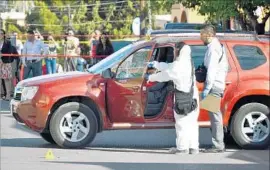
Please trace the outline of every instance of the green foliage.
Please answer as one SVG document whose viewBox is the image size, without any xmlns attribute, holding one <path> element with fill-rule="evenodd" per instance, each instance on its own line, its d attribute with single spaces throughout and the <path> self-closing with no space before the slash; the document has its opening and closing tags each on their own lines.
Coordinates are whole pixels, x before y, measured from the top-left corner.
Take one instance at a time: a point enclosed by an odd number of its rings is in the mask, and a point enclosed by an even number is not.
<svg viewBox="0 0 270 170">
<path fill-rule="evenodd" d="M 177 0 L 150 0 L 152 12 L 153 15 L 160 15 L 167 14 L 171 14 L 171 11 L 172 5 L 178 2 Z M 146 3 L 146 7 L 147 9 L 147 5 Z"/>
<path fill-rule="evenodd" d="M 59 24 L 60 22 L 58 18 L 55 13 L 51 12 L 46 3 L 42 1 L 35 1 L 35 5 L 37 6 L 41 6 L 38 13 L 36 12 L 34 12 L 29 15 L 27 15 L 27 19 L 26 17 L 27 23 L 32 27 L 30 28 L 35 27 L 35 25 L 31 26 L 31 23 L 44 25 L 42 27 L 38 27 L 38 29 L 42 32 L 50 32 L 55 34 L 59 34 L 63 31 L 63 27 L 60 25 Z M 57 25 L 59 26 L 54 26 Z"/>
<path fill-rule="evenodd" d="M 21 32 L 21 30 L 14 24 L 7 24 L 7 29 L 6 29 L 8 33 L 18 32 L 16 33 L 20 34 Z"/>
<path fill-rule="evenodd" d="M 264 13 L 265 15 L 262 21 L 263 26 L 264 25 L 270 15 L 270 1 L 268 0 L 225 0 L 227 1 L 221 0 L 178 0 L 178 2 L 181 2 L 185 7 L 189 8 L 198 9 L 200 14 L 203 15 L 207 15 L 210 22 L 216 22 L 229 19 L 231 17 L 237 17 L 240 21 L 242 27 L 247 30 L 256 28 L 259 24 L 258 20 L 258 16 L 254 15 L 254 11 L 256 10 L 258 6 L 260 6 L 264 7 Z"/>
</svg>

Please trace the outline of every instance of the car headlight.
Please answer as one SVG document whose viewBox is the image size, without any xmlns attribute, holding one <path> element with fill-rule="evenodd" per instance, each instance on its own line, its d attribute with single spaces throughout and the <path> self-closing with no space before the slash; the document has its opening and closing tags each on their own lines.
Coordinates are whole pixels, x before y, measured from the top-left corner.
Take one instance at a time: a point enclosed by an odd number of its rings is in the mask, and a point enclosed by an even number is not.
<svg viewBox="0 0 270 170">
<path fill-rule="evenodd" d="M 38 90 L 38 86 L 30 86 L 28 87 L 24 87 L 22 91 L 21 100 L 21 101 L 30 100 L 33 98 Z"/>
</svg>

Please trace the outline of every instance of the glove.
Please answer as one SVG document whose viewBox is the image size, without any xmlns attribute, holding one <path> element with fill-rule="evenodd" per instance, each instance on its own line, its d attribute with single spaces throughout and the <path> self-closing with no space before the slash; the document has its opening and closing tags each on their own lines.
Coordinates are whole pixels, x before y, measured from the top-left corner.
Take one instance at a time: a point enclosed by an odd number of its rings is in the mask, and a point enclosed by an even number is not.
<svg viewBox="0 0 270 170">
<path fill-rule="evenodd" d="M 148 68 L 155 68 L 155 67 L 158 62 L 156 61 L 152 61 L 154 62 L 149 62 L 147 65 Z"/>
<path fill-rule="evenodd" d="M 148 82 L 149 79 L 149 74 L 146 73 L 144 77 Z"/>
<path fill-rule="evenodd" d="M 207 96 L 209 92 L 207 90 L 203 90 L 203 92 L 201 94 L 201 100 L 202 100 Z"/>
</svg>

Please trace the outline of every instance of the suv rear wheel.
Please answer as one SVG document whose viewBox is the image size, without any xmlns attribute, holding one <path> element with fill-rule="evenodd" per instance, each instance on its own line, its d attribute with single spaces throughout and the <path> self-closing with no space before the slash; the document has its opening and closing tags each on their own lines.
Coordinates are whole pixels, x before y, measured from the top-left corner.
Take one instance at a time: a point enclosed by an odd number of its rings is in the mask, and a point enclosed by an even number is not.
<svg viewBox="0 0 270 170">
<path fill-rule="evenodd" d="M 84 147 L 93 141 L 96 135 L 98 126 L 96 117 L 93 111 L 87 106 L 81 103 L 74 102 L 70 102 L 62 105 L 56 110 L 51 119 L 50 124 L 50 131 L 53 138 L 56 143 L 60 146 L 64 148 L 80 148 Z"/>
<path fill-rule="evenodd" d="M 270 134 L 269 129 L 270 131 L 269 107 L 265 105 L 260 103 L 250 103 L 240 107 L 234 115 L 232 119 L 231 126 L 231 132 L 232 136 L 237 144 L 241 147 L 245 149 L 265 149 L 269 147 L 270 138 Z"/>
</svg>

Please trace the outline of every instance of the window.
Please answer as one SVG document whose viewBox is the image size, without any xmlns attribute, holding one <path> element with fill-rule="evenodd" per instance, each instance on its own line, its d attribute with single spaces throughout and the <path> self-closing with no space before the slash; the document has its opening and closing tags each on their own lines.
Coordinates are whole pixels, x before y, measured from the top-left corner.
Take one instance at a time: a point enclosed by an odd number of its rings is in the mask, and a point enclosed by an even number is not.
<svg viewBox="0 0 270 170">
<path fill-rule="evenodd" d="M 190 46 L 191 48 L 191 55 L 194 63 L 194 67 L 197 68 L 198 68 L 199 65 L 203 65 L 202 64 L 204 61 L 205 54 L 207 50 L 207 46 L 199 45 L 192 45 Z M 228 67 L 228 71 L 232 70 L 231 69 L 230 64 Z"/>
<path fill-rule="evenodd" d="M 174 59 L 174 48 L 172 47 L 158 47 L 160 48 L 155 48 L 153 54 L 151 58 L 151 61 L 155 61 L 168 63 L 172 63 Z"/>
<path fill-rule="evenodd" d="M 119 79 L 126 79 L 137 78 L 142 77 L 144 73 L 144 69 L 146 68 L 147 62 L 147 58 L 151 51 L 152 47 L 150 46 L 151 47 L 146 47 L 139 50 L 135 52 L 122 62 L 119 66 L 117 70 L 116 78 Z"/>
<path fill-rule="evenodd" d="M 243 70 L 250 70 L 255 68 L 263 64 L 267 61 L 265 56 L 264 55 L 261 49 L 255 46 L 249 46 L 237 45 L 233 48 L 236 56 L 240 65 Z"/>
<path fill-rule="evenodd" d="M 197 68 L 200 64 L 201 66 L 204 61 L 205 54 L 207 50 L 207 46 L 199 45 L 193 45 L 189 46 L 191 47 L 191 54 L 194 64 L 195 68 Z"/>
</svg>

